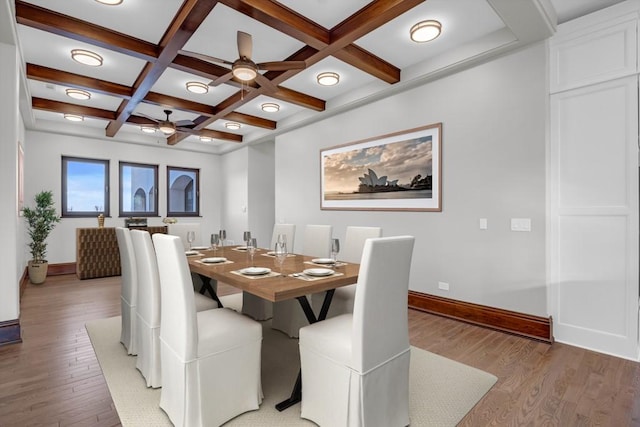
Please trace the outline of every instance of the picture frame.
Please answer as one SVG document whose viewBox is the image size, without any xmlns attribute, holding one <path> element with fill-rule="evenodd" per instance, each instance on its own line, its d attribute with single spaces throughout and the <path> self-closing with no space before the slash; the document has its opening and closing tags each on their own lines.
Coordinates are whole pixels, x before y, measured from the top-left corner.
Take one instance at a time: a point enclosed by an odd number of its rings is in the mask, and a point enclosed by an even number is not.
<svg viewBox="0 0 640 427">
<path fill-rule="evenodd" d="M 327 148 L 320 150 L 321 194 L 321 210 L 424 211 L 440 212 L 442 208 L 442 122 Z"/>
</svg>

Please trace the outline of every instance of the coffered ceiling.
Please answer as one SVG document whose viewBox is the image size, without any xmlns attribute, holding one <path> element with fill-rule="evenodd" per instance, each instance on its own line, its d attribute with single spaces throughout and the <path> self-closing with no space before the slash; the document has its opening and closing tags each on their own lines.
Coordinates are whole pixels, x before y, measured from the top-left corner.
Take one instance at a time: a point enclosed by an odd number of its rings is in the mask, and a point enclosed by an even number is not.
<svg viewBox="0 0 640 427">
<path fill-rule="evenodd" d="M 510 0 L 286 0 L 124 0 L 119 6 L 104 5 L 95 0 L 15 0 L 16 29 L 27 76 L 23 86 L 27 127 L 144 144 L 169 144 L 178 149 L 225 153 L 240 146 L 273 138 L 277 134 L 365 103 L 411 88 L 552 35 L 556 26 L 556 5 L 561 21 L 616 3 L 620 0 L 549 0 L 514 1 Z M 252 60 L 257 63 L 289 60 L 304 61 L 304 69 L 261 72 L 265 78 L 243 84 L 236 78 L 211 87 L 204 95 L 186 91 L 187 81 L 208 83 L 229 72 L 229 65 L 199 60 L 186 52 L 194 52 L 232 62 L 238 58 L 237 31 L 251 34 L 253 43 Z M 162 120 L 166 109 L 172 110 L 171 121 L 190 121 L 188 133 L 178 131 L 167 139 L 159 130 L 150 135 L 141 132 L 141 125 L 158 126 L 151 118 Z M 442 23 L 442 34 L 430 43 L 411 42 L 408 30 L 418 22 L 432 19 Z M 101 55 L 103 66 L 92 67 L 72 61 L 70 51 L 83 48 Z M 336 86 L 319 86 L 316 77 L 321 72 L 336 72 L 341 78 Z M 89 100 L 71 99 L 64 90 L 77 87 L 92 94 Z M 62 118 L 64 113 L 80 114 L 85 120 L 72 123 Z M 278 103 L 279 111 L 269 113 L 260 109 L 263 103 Z M 224 126 L 229 122 L 240 123 L 240 129 L 230 130 Z M 212 141 L 202 142 L 198 135 L 211 137 Z"/>
</svg>

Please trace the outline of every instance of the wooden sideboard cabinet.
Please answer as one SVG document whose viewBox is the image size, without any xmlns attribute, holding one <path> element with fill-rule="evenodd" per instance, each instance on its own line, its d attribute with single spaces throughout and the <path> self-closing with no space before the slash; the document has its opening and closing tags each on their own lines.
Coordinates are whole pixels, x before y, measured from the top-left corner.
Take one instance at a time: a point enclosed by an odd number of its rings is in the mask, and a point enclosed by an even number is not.
<svg viewBox="0 0 640 427">
<path fill-rule="evenodd" d="M 102 228 L 76 228 L 76 274 L 79 279 L 86 279 L 121 275 L 119 250 L 114 226 Z M 150 234 L 159 233 L 167 233 L 167 226 L 151 226 L 149 227 L 137 227 L 134 229 L 147 230 Z"/>
</svg>

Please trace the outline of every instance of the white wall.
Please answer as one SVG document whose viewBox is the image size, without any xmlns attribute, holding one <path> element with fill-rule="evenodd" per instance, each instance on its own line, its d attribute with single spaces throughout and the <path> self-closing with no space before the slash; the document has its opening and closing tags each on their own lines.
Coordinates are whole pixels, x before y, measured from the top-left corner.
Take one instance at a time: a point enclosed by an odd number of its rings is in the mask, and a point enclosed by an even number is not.
<svg viewBox="0 0 640 427">
<path fill-rule="evenodd" d="M 273 228 L 275 221 L 275 177 L 274 162 L 275 148 L 273 142 L 267 142 L 249 147 L 249 169 L 248 174 L 249 184 L 248 225 L 253 237 L 257 238 L 257 242 L 260 247 L 269 247 L 270 245 Z"/>
<path fill-rule="evenodd" d="M 0 128 L 2 132 L 0 139 L 0 193 L 3 197 L 0 206 L 0 225 L 2 244 L 0 248 L 0 322 L 19 318 L 19 282 L 22 272 L 18 260 L 18 245 L 22 242 L 18 235 L 21 228 L 19 224 L 17 197 L 18 179 L 18 145 L 23 132 L 23 124 L 18 114 L 19 84 L 19 71 L 17 51 L 15 45 L 3 43 L 0 39 L 0 97 Z"/>
<path fill-rule="evenodd" d="M 44 190 L 53 190 L 57 211 L 61 212 L 61 156 L 66 155 L 110 160 L 110 204 L 111 216 L 105 219 L 105 227 L 124 226 L 124 218 L 118 218 L 119 161 L 135 162 L 158 165 L 159 199 L 159 217 L 148 218 L 148 225 L 163 225 L 161 221 L 166 215 L 166 165 L 200 169 L 200 218 L 177 218 L 181 222 L 201 222 L 202 236 L 207 236 L 219 227 L 220 219 L 221 185 L 220 156 L 176 150 L 169 146 L 160 146 L 156 147 L 122 143 L 115 140 L 96 139 L 33 131 L 26 131 L 27 144 L 25 182 L 25 202 L 28 206 L 37 192 Z M 48 241 L 48 262 L 53 263 L 75 262 L 75 229 L 81 227 L 97 227 L 97 218 L 63 218 L 53 231 Z M 23 255 L 26 263 L 29 255 L 25 246 Z M 205 238 L 202 243 L 209 243 Z"/>
<path fill-rule="evenodd" d="M 235 242 L 235 244 L 241 244 L 244 231 L 248 230 L 248 172 L 249 162 L 248 147 L 244 147 L 224 155 L 221 165 L 223 180 L 222 178 L 223 190 L 221 204 L 221 220 L 220 227 L 226 229 L 227 233 L 227 239 Z"/>
<path fill-rule="evenodd" d="M 276 221 L 296 223 L 299 228 L 308 223 L 333 224 L 335 237 L 343 239 L 346 225 L 382 226 L 384 236 L 410 234 L 416 236 L 410 288 L 417 291 L 538 315 L 547 315 L 545 265 L 545 214 L 546 62 L 545 45 L 539 44 L 527 49 L 417 88 L 280 136 L 276 141 Z M 319 149 L 425 125 L 443 122 L 443 177 L 442 212 L 372 212 L 320 210 Z M 510 232 L 510 218 L 532 218 L 532 232 Z M 488 230 L 480 231 L 478 218 L 488 218 Z M 438 281 L 449 282 L 450 292 L 439 291 Z M 302 233 L 297 233 L 295 247 L 302 247 Z"/>
</svg>

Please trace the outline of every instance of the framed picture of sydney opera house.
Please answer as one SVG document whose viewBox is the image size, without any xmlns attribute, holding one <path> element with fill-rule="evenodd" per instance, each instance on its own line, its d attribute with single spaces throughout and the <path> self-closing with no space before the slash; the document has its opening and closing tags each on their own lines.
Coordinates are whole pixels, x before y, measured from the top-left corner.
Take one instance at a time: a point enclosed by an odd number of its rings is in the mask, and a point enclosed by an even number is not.
<svg viewBox="0 0 640 427">
<path fill-rule="evenodd" d="M 430 125 L 328 148 L 321 150 L 321 208 L 329 210 L 392 210 L 415 211 L 441 211 L 441 171 L 442 123 Z"/>
</svg>

